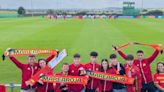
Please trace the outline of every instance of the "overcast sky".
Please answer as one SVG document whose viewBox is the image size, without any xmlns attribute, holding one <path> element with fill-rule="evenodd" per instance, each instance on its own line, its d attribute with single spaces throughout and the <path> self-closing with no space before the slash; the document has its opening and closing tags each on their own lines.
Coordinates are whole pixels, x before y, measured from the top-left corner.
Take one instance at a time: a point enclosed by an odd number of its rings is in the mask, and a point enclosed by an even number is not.
<svg viewBox="0 0 164 92">
<path fill-rule="evenodd" d="M 26 9 L 30 9 L 31 7 L 31 1 L 32 1 L 33 4 L 32 5 L 34 9 L 62 9 L 60 8 L 69 9 L 73 8 L 90 9 L 96 9 L 110 7 L 122 7 L 122 5 L 123 1 L 135 1 L 136 3 L 136 7 L 141 8 L 142 4 L 142 0 L 5 0 L 0 0 L 0 8 L 3 8 L 16 9 L 20 6 L 22 6 L 26 8 Z M 144 9 L 145 8 L 164 8 L 164 0 L 143 0 Z"/>
</svg>

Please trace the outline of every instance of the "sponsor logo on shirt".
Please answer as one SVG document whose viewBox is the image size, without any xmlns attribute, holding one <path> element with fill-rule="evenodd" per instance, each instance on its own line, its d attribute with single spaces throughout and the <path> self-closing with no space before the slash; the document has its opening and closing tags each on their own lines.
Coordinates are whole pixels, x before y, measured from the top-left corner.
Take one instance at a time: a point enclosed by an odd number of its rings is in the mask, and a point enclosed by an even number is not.
<svg viewBox="0 0 164 92">
<path fill-rule="evenodd" d="M 145 62 L 144 64 L 143 62 L 143 66 L 146 66 Z"/>
</svg>

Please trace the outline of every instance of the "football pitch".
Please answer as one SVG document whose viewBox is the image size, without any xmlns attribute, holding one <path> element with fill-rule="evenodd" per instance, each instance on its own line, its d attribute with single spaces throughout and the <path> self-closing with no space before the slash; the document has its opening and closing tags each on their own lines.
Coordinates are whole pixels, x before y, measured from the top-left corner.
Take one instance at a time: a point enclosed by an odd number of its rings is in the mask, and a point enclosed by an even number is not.
<svg viewBox="0 0 164 92">
<path fill-rule="evenodd" d="M 82 19 L 84 20 L 76 19 L 68 19 L 66 20 L 62 19 L 54 20 L 56 19 L 49 20 L 51 19 L 46 19 L 39 17 L 35 17 L 31 18 L 13 18 L 7 19 L 9 18 L 0 19 L 0 55 L 8 48 L 39 48 L 60 49 L 58 50 L 67 49 L 68 55 L 54 70 L 54 72 L 59 72 L 61 69 L 61 64 L 64 62 L 72 63 L 72 58 L 74 53 L 80 53 L 82 58 L 81 59 L 81 63 L 87 63 L 89 60 L 89 54 L 91 51 L 95 51 L 99 52 L 98 63 L 100 63 L 101 59 L 105 58 L 109 59 L 109 55 L 112 53 L 116 53 L 120 62 L 125 63 L 125 61 L 116 52 L 112 50 L 112 45 L 118 46 L 128 42 L 134 42 L 132 41 L 139 42 L 147 43 L 160 44 L 159 43 L 164 45 L 164 19 L 110 19 L 112 20 L 106 19 Z M 0 60 L 0 83 L 11 83 L 9 82 L 20 83 L 21 81 L 21 72 L 8 58 L 4 61 Z M 124 47 L 123 51 L 128 54 L 132 54 L 136 55 L 136 51 L 140 49 L 145 51 L 145 57 L 149 56 L 153 53 L 153 49 L 149 47 L 143 46 L 129 46 L 125 48 Z M 155 72 L 156 64 L 159 61 L 164 61 L 164 55 L 159 55 L 151 65 L 153 73 Z M 26 63 L 27 57 L 20 57 L 19 55 L 18 59 L 24 63 Z M 44 58 L 48 56 L 37 56 L 37 58 Z"/>
</svg>

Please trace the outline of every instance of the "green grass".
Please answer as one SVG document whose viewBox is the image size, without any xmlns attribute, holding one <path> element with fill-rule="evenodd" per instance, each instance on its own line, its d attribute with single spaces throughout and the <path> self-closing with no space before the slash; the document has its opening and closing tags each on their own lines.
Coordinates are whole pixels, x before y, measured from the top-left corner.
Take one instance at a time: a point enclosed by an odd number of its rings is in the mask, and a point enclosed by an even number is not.
<svg viewBox="0 0 164 92">
<path fill-rule="evenodd" d="M 111 45 L 120 45 L 129 42 L 134 41 L 148 43 L 160 43 L 164 45 L 164 19 L 121 19 L 111 20 L 99 19 L 93 20 L 89 19 L 81 20 L 75 19 L 61 20 L 63 19 L 55 20 L 50 20 L 37 17 L 38 18 L 13 18 L 9 19 L 5 18 L 0 20 L 0 54 L 2 54 L 5 49 L 9 47 L 12 48 L 44 48 L 57 49 L 61 50 L 65 48 L 68 52 L 68 56 L 61 62 L 67 62 L 72 63 L 72 55 L 78 52 L 82 55 L 81 63 L 85 63 L 89 61 L 89 53 L 92 51 L 97 51 L 99 54 L 99 59 L 98 57 L 99 63 L 102 58 L 108 58 L 110 53 L 117 53 L 112 50 Z M 12 82 L 16 83 L 20 83 L 21 79 L 21 72 L 8 58 L 5 62 L 0 62 L 0 83 L 8 83 Z M 142 46 L 130 46 L 122 50 L 130 54 L 130 53 L 135 54 L 138 49 L 141 49 L 145 51 L 145 58 L 153 53 L 153 51 L 151 48 Z M 163 60 L 163 55 L 159 55 L 156 59 L 151 65 L 153 73 L 155 71 L 156 63 Z M 54 70 L 54 72 L 58 72 L 62 68 L 60 63 Z M 22 62 L 26 63 L 26 57 L 18 57 Z M 125 62 L 119 55 L 119 61 L 123 63 Z M 48 57 L 46 56 L 38 56 L 41 57 Z"/>
<path fill-rule="evenodd" d="M 17 14 L 17 11 L 10 11 L 0 10 L 0 14 Z"/>
</svg>

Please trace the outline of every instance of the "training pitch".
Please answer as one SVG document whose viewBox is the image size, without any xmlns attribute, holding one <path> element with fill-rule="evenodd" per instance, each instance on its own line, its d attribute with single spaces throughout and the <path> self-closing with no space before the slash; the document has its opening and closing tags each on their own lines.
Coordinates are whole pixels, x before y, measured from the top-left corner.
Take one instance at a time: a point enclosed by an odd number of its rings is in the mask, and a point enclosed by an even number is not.
<svg viewBox="0 0 164 92">
<path fill-rule="evenodd" d="M 99 54 L 98 61 L 100 64 L 101 58 L 105 58 L 109 59 L 109 55 L 116 52 L 112 50 L 112 45 L 118 46 L 128 42 L 133 42 L 131 41 L 153 44 L 159 44 L 159 43 L 164 45 L 164 19 L 110 19 L 112 20 L 106 19 L 82 19 L 84 20 L 76 19 L 66 19 L 68 20 L 60 19 L 57 20 L 53 19 L 47 19 L 39 17 L 35 17 L 31 18 L 6 18 L 0 19 L 0 55 L 8 48 L 39 48 L 60 49 L 58 50 L 67 49 L 68 55 L 54 70 L 54 72 L 59 72 L 61 69 L 61 63 L 64 62 L 72 63 L 72 58 L 74 53 L 80 53 L 82 57 L 81 59 L 81 63 L 87 63 L 89 60 L 89 53 L 92 51 L 97 51 Z M 21 81 L 21 72 L 8 58 L 4 61 L 0 62 L 0 83 L 11 83 L 9 82 L 20 83 Z M 150 56 L 153 52 L 152 48 L 143 46 L 129 46 L 125 48 L 124 47 L 123 51 L 128 54 L 132 54 L 136 55 L 136 51 L 140 49 L 145 51 L 145 57 Z M 164 61 L 164 55 L 159 55 L 151 65 L 153 73 L 155 72 L 156 63 L 159 61 Z M 18 59 L 25 63 L 26 63 L 28 57 L 20 57 L 19 55 Z M 120 62 L 124 63 L 125 61 L 117 54 Z M 48 56 L 37 56 L 37 58 L 43 57 L 44 58 Z"/>
</svg>

